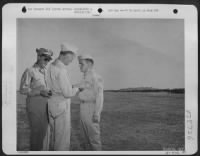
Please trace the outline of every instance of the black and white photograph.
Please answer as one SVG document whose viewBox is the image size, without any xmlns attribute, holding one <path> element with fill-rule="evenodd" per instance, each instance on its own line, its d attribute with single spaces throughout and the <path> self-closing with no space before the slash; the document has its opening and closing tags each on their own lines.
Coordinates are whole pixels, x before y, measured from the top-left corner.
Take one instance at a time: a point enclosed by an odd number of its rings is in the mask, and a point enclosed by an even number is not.
<svg viewBox="0 0 200 156">
<path fill-rule="evenodd" d="M 180 19 L 17 19 L 17 84 L 18 88 L 17 93 L 17 150 L 52 150 L 73 150 L 77 151 L 100 150 L 110 151 L 149 150 L 164 150 L 168 149 L 177 150 L 184 150 L 185 141 L 184 126 L 184 21 Z M 51 68 L 58 65 L 57 69 Z M 50 81 L 45 83 L 45 75 L 46 81 Z"/>
<path fill-rule="evenodd" d="M 91 6 L 83 7 L 72 5 L 75 15 L 65 13 L 65 9 L 69 11 L 70 6 L 55 6 L 33 5 L 19 5 L 21 13 L 9 17 L 3 26 L 4 31 L 3 46 L 4 67 L 3 88 L 3 135 L 3 147 L 4 151 L 24 153 L 34 152 L 43 154 L 48 153 L 66 154 L 76 152 L 95 154 L 103 152 L 109 154 L 113 153 L 140 154 L 158 153 L 167 154 L 190 154 L 196 151 L 197 145 L 197 81 L 196 76 L 198 68 L 193 68 L 196 64 L 197 48 L 196 27 L 195 23 L 188 23 L 195 21 L 196 16 L 195 12 L 191 12 L 191 18 L 183 13 L 184 7 L 171 7 L 169 17 L 165 11 L 169 8 L 162 6 L 133 6 L 127 7 L 118 5 L 118 10 L 107 4 L 101 8 Z M 5 6 L 3 18 L 9 9 L 13 9 L 15 5 L 10 5 L 7 9 Z M 98 9 L 96 13 L 92 13 L 90 7 Z M 11 49 L 15 49 L 16 54 L 12 55 Z M 47 14 L 52 9 L 55 13 Z M 195 10 L 191 6 L 187 9 Z M 129 14 L 137 14 L 129 17 Z M 16 59 L 9 59 L 11 56 Z M 131 12 L 125 14 L 127 10 Z M 91 12 L 92 17 L 88 16 Z"/>
</svg>

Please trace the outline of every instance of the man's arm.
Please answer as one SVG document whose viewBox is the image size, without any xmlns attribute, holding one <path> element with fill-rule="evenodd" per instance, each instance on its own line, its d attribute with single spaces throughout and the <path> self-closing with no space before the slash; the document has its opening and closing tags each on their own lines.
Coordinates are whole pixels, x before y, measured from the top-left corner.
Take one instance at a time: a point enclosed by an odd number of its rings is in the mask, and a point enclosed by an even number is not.
<svg viewBox="0 0 200 156">
<path fill-rule="evenodd" d="M 39 89 L 35 89 L 33 90 L 30 88 L 32 76 L 32 74 L 30 70 L 31 69 L 26 69 L 22 76 L 21 80 L 20 89 L 20 93 L 25 95 L 34 96 L 40 95 L 40 91 Z"/>
<path fill-rule="evenodd" d="M 94 116 L 98 116 L 96 117 L 100 118 L 100 116 L 103 106 L 103 97 L 104 99 L 103 92 L 103 80 L 100 78 L 98 78 L 95 82 L 95 88 L 96 96 L 96 100 L 95 107 Z"/>
<path fill-rule="evenodd" d="M 22 76 L 21 80 L 20 89 L 20 93 L 25 95 L 32 96 L 37 96 L 41 95 L 47 97 L 48 97 L 48 91 L 45 90 L 44 86 L 40 86 L 40 87 L 33 89 L 30 88 L 32 76 L 32 74 L 30 70 L 31 69 L 26 69 Z"/>
<path fill-rule="evenodd" d="M 22 76 L 20 86 L 20 93 L 23 94 L 27 95 L 31 90 L 30 87 L 31 78 L 31 74 L 29 70 L 30 69 L 26 69 Z"/>
<path fill-rule="evenodd" d="M 65 71 L 61 70 L 59 73 L 58 78 L 58 82 L 64 97 L 67 98 L 72 98 L 74 95 L 75 97 L 75 95 L 78 90 L 78 88 L 72 88 L 72 86 L 70 82 L 69 81 L 68 76 L 67 78 L 67 73 Z"/>
</svg>

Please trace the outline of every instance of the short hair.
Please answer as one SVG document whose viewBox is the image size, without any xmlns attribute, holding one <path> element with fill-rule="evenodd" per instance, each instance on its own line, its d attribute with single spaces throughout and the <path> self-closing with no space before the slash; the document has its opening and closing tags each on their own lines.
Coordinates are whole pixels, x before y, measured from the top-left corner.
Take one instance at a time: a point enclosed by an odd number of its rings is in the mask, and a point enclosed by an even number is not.
<svg viewBox="0 0 200 156">
<path fill-rule="evenodd" d="M 74 52 L 70 51 L 60 51 L 60 55 L 65 55 L 70 54 L 75 55 Z"/>
<path fill-rule="evenodd" d="M 94 62 L 92 59 L 91 59 L 85 59 L 86 61 L 91 63 L 93 66 Z"/>
</svg>

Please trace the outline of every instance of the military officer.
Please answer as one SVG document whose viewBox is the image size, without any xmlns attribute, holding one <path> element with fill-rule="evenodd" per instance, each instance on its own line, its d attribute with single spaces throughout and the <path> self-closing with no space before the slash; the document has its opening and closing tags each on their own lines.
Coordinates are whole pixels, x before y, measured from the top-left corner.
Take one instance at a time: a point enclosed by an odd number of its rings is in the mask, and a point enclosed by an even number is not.
<svg viewBox="0 0 200 156">
<path fill-rule="evenodd" d="M 76 94 L 78 90 L 78 88 L 72 88 L 72 86 L 69 79 L 69 74 L 66 68 L 74 59 L 76 55 L 77 48 L 74 46 L 68 43 L 62 43 L 61 45 L 61 49 L 59 57 L 49 66 L 47 73 L 47 83 L 52 92 L 52 96 L 49 98 L 48 102 L 50 126 L 51 131 L 50 146 L 50 150 L 61 151 L 68 151 L 70 147 L 70 130 L 71 126 L 70 119 L 70 105 L 71 101 L 70 98 Z"/>
<path fill-rule="evenodd" d="M 27 95 L 26 104 L 27 102 L 27 110 L 30 123 L 31 132 L 30 137 L 30 150 L 33 151 L 44 150 L 48 150 L 48 125 L 47 104 L 47 100 L 50 95 L 50 91 L 47 88 L 45 79 L 46 67 L 47 63 L 52 59 L 53 52 L 50 50 L 43 48 L 39 48 L 41 49 L 36 49 L 37 55 L 37 62 L 31 67 L 26 69 L 22 76 L 21 80 L 20 89 L 20 93 L 23 94 Z"/>
<path fill-rule="evenodd" d="M 81 101 L 80 110 L 81 124 L 83 133 L 85 137 L 85 147 L 89 146 L 91 150 L 100 150 L 102 149 L 101 145 L 100 130 L 100 119 L 101 113 L 103 106 L 103 81 L 101 77 L 94 71 L 93 67 L 94 63 L 94 59 L 89 55 L 83 55 L 78 57 L 79 60 L 80 70 L 84 75 L 83 74 L 83 79 L 80 83 L 75 85 L 75 87 L 78 87 L 82 89 L 82 91 L 78 93 L 78 95 Z"/>
</svg>

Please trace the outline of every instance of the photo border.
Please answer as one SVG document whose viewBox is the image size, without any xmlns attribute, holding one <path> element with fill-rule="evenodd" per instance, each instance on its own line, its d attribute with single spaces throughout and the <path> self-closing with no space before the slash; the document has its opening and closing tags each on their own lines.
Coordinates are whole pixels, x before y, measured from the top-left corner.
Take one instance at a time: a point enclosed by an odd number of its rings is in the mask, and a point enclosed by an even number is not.
<svg viewBox="0 0 200 156">
<path fill-rule="evenodd" d="M 151 154 L 193 154 L 197 152 L 197 138 L 198 112 L 197 103 L 198 105 L 197 96 L 198 91 L 196 87 L 198 84 L 197 74 L 198 68 L 197 68 L 198 56 L 197 54 L 198 50 L 197 15 L 198 14 L 197 10 L 194 6 L 172 5 L 157 5 L 149 4 L 149 7 L 155 6 L 157 7 L 161 7 L 162 12 L 165 16 L 165 18 L 184 18 L 185 20 L 185 62 L 185 103 L 187 107 L 185 107 L 185 133 L 189 131 L 192 124 L 193 128 L 191 137 L 195 140 L 186 139 L 186 146 L 189 149 L 193 148 L 192 152 L 186 149 L 186 153 L 183 153 L 171 151 L 159 151 L 159 153 L 155 153 L 152 151 L 147 151 L 137 152 L 139 151 L 127 152 L 113 151 L 110 153 L 109 151 L 95 152 L 99 154 L 148 154 L 151 152 Z M 16 59 L 11 62 L 8 61 L 8 58 L 16 58 L 16 52 L 17 47 L 15 39 L 16 39 L 16 20 L 13 20 L 19 17 L 22 18 L 38 18 L 42 16 L 36 12 L 31 15 L 23 14 L 20 10 L 23 5 L 35 7 L 39 5 L 43 5 L 46 7 L 52 5 L 61 5 L 59 4 L 30 4 L 26 3 L 24 4 L 7 4 L 3 6 L 2 11 L 2 61 L 2 71 L 3 75 L 2 80 L 3 87 L 2 124 L 2 138 L 3 142 L 2 146 L 3 150 L 6 154 L 19 154 L 19 152 L 13 149 L 8 149 L 4 146 L 14 147 L 14 145 L 16 149 L 16 140 L 11 142 L 14 136 L 10 135 L 11 134 L 16 133 L 16 125 L 14 126 L 14 120 L 16 123 L 16 80 L 12 78 L 16 78 Z M 65 151 L 66 152 L 50 151 L 43 151 L 37 152 L 29 151 L 28 154 L 83 154 L 83 152 Z M 171 15 L 173 17 L 170 17 L 168 12 L 174 8 L 178 8 L 178 10 L 183 10 L 186 12 L 183 12 L 177 16 Z M 90 4 L 96 8 L 103 7 L 101 8 L 106 8 L 107 4 Z M 61 18 L 60 13 L 53 12 L 50 18 Z M 130 5 L 138 8 L 139 4 L 130 4 L 129 6 L 126 4 L 115 4 L 122 6 L 130 7 Z M 87 18 L 106 18 L 103 16 L 96 16 L 95 12 L 92 17 Z M 142 14 L 137 17 L 130 17 L 133 18 L 144 18 L 144 14 Z M 71 5 L 75 7 L 80 4 L 65 4 L 63 5 Z M 94 154 L 94 152 L 88 152 L 84 152 L 84 154 Z M 11 133 L 9 133 L 9 128 L 13 126 Z M 164 17 L 160 15 L 156 15 L 156 18 Z M 191 54 L 191 50 L 195 52 L 195 55 Z M 66 18 L 66 13 L 62 16 Z M 73 16 L 67 18 L 75 18 L 73 14 Z M 14 114 L 11 119 L 10 114 Z M 81 4 L 82 5 L 87 5 L 88 8 L 88 4 Z M 146 19 L 149 15 L 145 15 Z M 189 138 L 186 133 L 187 136 L 184 138 Z M 144 4 L 140 7 L 143 8 Z M 125 14 L 124 17 L 128 17 Z M 78 15 L 77 18 L 81 18 Z M 190 62 L 190 59 L 194 61 Z M 187 96 L 189 93 L 190 97 Z M 186 83 L 189 81 L 191 83 Z"/>
</svg>

